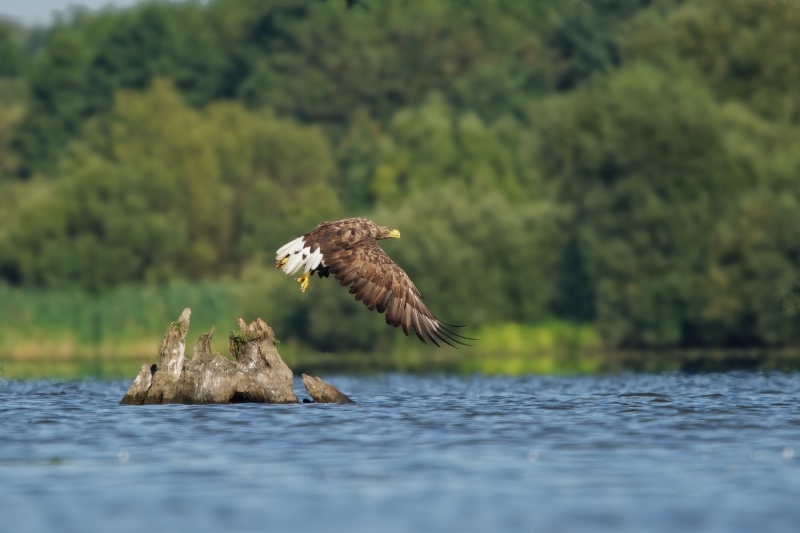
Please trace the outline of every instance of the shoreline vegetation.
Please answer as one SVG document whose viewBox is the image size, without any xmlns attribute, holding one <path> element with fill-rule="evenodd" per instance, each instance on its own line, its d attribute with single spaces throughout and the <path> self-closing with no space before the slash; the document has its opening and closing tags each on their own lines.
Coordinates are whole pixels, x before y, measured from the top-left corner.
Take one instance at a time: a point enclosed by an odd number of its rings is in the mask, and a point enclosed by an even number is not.
<svg viewBox="0 0 800 533">
<path fill-rule="evenodd" d="M 53 379 L 132 379 L 142 365 L 156 356 L 165 325 L 178 307 L 190 306 L 196 309 L 187 341 L 191 347 L 201 334 L 216 326 L 217 335 L 212 342 L 212 350 L 227 353 L 227 332 L 237 326 L 231 317 L 252 318 L 258 314 L 270 318 L 270 309 L 282 301 L 262 282 L 229 281 L 122 287 L 95 296 L 81 291 L 20 290 L 0 286 L 0 379 Z M 415 338 L 405 338 L 399 330 L 388 329 L 372 351 L 324 351 L 288 337 L 279 347 L 286 362 L 299 373 L 370 373 L 393 372 L 502 375 L 551 374 L 555 375 L 677 371 L 708 372 L 738 369 L 792 371 L 800 370 L 800 353 L 796 348 L 623 350 L 607 347 L 593 327 L 554 320 L 535 325 L 505 323 L 473 328 L 469 333 L 480 339 L 468 347 L 457 349 L 420 345 Z M 384 327 L 382 315 L 369 314 L 376 323 Z M 274 327 L 280 339 L 280 325 Z"/>
<path fill-rule="evenodd" d="M 654 351 L 601 351 L 566 355 L 562 353 L 492 354 L 482 350 L 442 354 L 396 350 L 390 353 L 324 353 L 301 347 L 286 350 L 285 360 L 300 374 L 368 374 L 391 373 L 504 376 L 517 377 L 528 375 L 601 375 L 605 374 L 681 372 L 694 373 L 721 372 L 738 370 L 792 372 L 800 371 L 800 353 L 795 349 L 773 349 L 727 350 L 723 349 Z M 44 354 L 40 356 L 16 357 L 0 352 L 0 380 L 24 380 L 43 379 L 72 380 L 77 379 L 132 380 L 142 365 L 152 361 L 159 342 L 153 339 L 151 349 L 146 355 L 121 355 L 113 351 L 82 352 L 70 357 L 54 357 Z"/>
<path fill-rule="evenodd" d="M 399 0 L 353 2 L 308 0 L 210 0 L 206 2 L 142 2 L 126 10 L 72 11 L 49 28 L 25 28 L 0 19 L 0 356 L 4 376 L 132 376 L 134 366 L 156 354 L 163 327 L 187 306 L 194 310 L 191 335 L 235 330 L 234 317 L 267 320 L 295 369 L 331 372 L 388 371 L 504 374 L 798 368 L 795 348 L 800 347 L 800 87 L 800 10 L 795 3 L 736 0 L 493 1 Z M 433 314 L 480 341 L 465 349 L 427 347 L 391 328 L 333 281 L 313 279 L 306 294 L 275 268 L 273 251 L 321 222 L 363 216 L 402 231 L 402 240 L 385 244 L 385 252 L 412 278 Z M 225 335 L 218 334 L 212 349 L 227 354 Z"/>
</svg>

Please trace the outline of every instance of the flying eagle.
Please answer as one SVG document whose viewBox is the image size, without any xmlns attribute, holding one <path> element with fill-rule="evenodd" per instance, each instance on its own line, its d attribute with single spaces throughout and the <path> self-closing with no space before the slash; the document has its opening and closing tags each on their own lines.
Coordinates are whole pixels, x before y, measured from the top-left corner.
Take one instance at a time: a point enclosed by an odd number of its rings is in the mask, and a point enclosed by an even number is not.
<svg viewBox="0 0 800 533">
<path fill-rule="evenodd" d="M 449 330 L 443 326 L 458 327 L 439 321 L 422 302 L 423 296 L 403 270 L 389 258 L 378 244 L 376 240 L 401 237 L 398 230 L 385 226 L 380 226 L 366 218 L 353 218 L 337 221 L 323 222 L 309 232 L 277 249 L 276 266 L 289 276 L 303 269 L 303 275 L 297 279 L 301 287 L 301 292 L 305 292 L 312 274 L 316 272 L 322 278 L 331 274 L 344 286 L 350 286 L 349 292 L 355 295 L 356 300 L 364 303 L 370 311 L 377 309 L 380 314 L 386 312 L 386 322 L 394 327 L 400 325 L 407 337 L 411 327 L 422 342 L 427 344 L 426 337 L 439 347 L 437 339 L 451 346 L 450 341 L 464 345 L 458 338 L 468 339 Z"/>
</svg>

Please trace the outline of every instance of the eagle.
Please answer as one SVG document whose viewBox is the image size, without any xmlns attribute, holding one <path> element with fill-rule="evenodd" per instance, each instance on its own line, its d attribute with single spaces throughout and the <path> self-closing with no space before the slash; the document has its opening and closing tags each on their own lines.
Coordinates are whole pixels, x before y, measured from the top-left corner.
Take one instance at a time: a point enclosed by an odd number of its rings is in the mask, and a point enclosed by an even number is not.
<svg viewBox="0 0 800 533">
<path fill-rule="evenodd" d="M 301 292 L 305 292 L 311 276 L 316 272 L 320 278 L 332 275 L 355 296 L 356 301 L 362 302 L 371 311 L 377 309 L 380 314 L 386 312 L 386 322 L 394 327 L 401 326 L 405 335 L 408 336 L 411 327 L 422 342 L 427 344 L 426 337 L 439 347 L 439 340 L 451 346 L 455 344 L 467 345 L 459 339 L 473 340 L 455 333 L 445 327 L 461 327 L 441 322 L 422 303 L 423 296 L 408 276 L 383 250 L 376 241 L 383 239 L 400 238 L 400 232 L 390 227 L 381 226 L 366 218 L 350 218 L 345 220 L 323 222 L 310 231 L 280 247 L 276 254 L 276 266 L 289 276 L 302 270 L 303 274 L 295 280 L 300 283 Z"/>
</svg>

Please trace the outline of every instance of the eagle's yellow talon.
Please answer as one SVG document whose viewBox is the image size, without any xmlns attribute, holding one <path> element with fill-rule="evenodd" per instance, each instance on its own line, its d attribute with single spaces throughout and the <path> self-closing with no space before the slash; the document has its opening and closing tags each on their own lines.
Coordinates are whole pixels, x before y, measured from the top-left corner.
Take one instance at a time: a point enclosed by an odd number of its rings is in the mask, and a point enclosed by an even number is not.
<svg viewBox="0 0 800 533">
<path fill-rule="evenodd" d="M 285 257 L 279 261 L 276 262 L 275 267 L 277 268 L 281 268 L 288 262 L 289 256 L 287 256 Z"/>
<path fill-rule="evenodd" d="M 310 276 L 311 276 L 311 272 L 309 271 L 299 278 L 295 279 L 301 284 L 301 292 L 303 292 L 304 293 L 308 285 Z"/>
</svg>

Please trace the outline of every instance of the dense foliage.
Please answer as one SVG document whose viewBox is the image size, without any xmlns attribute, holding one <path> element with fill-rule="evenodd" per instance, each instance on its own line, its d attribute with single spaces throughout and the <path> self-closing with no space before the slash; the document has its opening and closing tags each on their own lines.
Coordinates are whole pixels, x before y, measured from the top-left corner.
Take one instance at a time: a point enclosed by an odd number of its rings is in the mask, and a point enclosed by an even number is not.
<svg viewBox="0 0 800 533">
<path fill-rule="evenodd" d="M 800 339 L 800 322 L 791 298 L 800 265 L 800 9 L 791 2 L 752 0 L 598 0 L 590 2 L 495 0 L 395 0 L 348 2 L 309 0 L 218 0 L 207 3 L 146 3 L 125 11 L 80 12 L 42 33 L 0 23 L 0 284 L 41 288 L 78 288 L 95 293 L 123 284 L 223 278 L 262 280 L 263 291 L 254 291 L 251 312 L 269 316 L 280 332 L 323 349 L 375 349 L 396 335 L 331 282 L 312 281 L 307 295 L 270 269 L 274 248 L 322 220 L 364 215 L 402 229 L 403 240 L 386 244 L 389 254 L 408 271 L 441 318 L 474 326 L 561 320 L 594 325 L 608 344 L 621 347 L 744 346 L 783 345 Z"/>
</svg>

